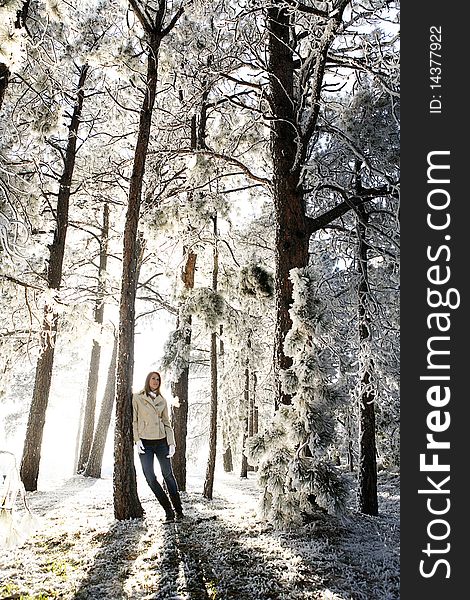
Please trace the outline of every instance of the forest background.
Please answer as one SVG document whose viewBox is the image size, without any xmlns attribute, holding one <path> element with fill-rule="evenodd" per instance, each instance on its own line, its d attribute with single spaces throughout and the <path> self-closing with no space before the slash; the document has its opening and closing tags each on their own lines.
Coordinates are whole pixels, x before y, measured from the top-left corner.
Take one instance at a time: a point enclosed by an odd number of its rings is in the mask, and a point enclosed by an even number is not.
<svg viewBox="0 0 470 600">
<path fill-rule="evenodd" d="M 258 0 L 207 2 L 85 0 L 68 2 L 9 0 L 0 5 L 0 247 L 2 303 L 0 333 L 2 450 L 15 454 L 25 491 L 37 491 L 42 476 L 101 476 L 104 456 L 113 471 L 114 513 L 118 521 L 142 516 L 133 461 L 130 398 L 150 369 L 161 369 L 178 442 L 173 465 L 180 488 L 185 491 L 187 469 L 205 470 L 203 496 L 211 500 L 217 463 L 226 471 L 257 472 L 264 516 L 280 526 L 301 523 L 323 511 L 338 515 L 346 504 L 345 470 L 355 473 L 358 511 L 370 515 L 378 514 L 377 469 L 399 468 L 399 3 L 391 2 Z"/>
</svg>

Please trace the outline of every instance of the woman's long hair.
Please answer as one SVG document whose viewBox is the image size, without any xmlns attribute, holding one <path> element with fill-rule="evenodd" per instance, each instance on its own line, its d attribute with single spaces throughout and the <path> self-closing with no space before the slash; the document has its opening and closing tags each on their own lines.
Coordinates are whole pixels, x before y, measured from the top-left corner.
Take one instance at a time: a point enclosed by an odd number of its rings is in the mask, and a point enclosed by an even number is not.
<svg viewBox="0 0 470 600">
<path fill-rule="evenodd" d="M 151 391 L 149 383 L 150 382 L 150 378 L 155 374 L 159 376 L 160 380 L 160 384 L 156 392 L 157 396 L 160 392 L 161 382 L 161 376 L 159 372 L 155 371 L 151 371 L 147 376 L 145 382 L 144 389 L 146 394 L 149 395 L 150 390 Z"/>
</svg>

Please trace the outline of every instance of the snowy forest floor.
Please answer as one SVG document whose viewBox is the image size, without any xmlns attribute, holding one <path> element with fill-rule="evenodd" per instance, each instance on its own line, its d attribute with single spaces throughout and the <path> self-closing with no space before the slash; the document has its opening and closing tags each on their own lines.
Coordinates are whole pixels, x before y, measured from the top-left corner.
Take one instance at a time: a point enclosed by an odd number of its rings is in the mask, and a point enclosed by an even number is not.
<svg viewBox="0 0 470 600">
<path fill-rule="evenodd" d="M 257 517 L 259 491 L 253 473 L 246 481 L 233 474 L 217 474 L 212 502 L 202 497 L 203 479 L 195 477 L 188 478 L 188 491 L 181 494 L 187 518 L 177 524 L 164 524 L 162 511 L 144 482 L 138 480 L 139 495 L 146 514 L 144 519 L 119 522 L 113 518 L 112 478 L 96 480 L 75 476 L 56 487 L 28 494 L 28 504 L 38 520 L 36 530 L 20 548 L 3 551 L 0 560 L 0 599 L 13 598 L 24 600 L 73 599 L 102 600 L 136 599 L 181 600 L 352 600 L 393 600 L 399 598 L 399 476 L 396 472 L 380 471 L 379 476 L 379 517 L 360 515 L 355 509 L 354 486 L 351 478 L 351 492 L 348 512 L 341 521 L 327 515 L 290 531 L 277 531 Z"/>
</svg>

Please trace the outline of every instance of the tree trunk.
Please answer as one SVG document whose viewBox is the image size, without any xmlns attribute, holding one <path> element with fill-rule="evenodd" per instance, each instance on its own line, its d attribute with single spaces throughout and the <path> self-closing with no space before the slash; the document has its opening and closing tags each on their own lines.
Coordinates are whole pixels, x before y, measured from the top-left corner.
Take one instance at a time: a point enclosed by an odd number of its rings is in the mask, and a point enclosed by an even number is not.
<svg viewBox="0 0 470 600">
<path fill-rule="evenodd" d="M 113 409 L 116 386 L 116 374 L 117 352 L 118 339 L 116 333 L 114 337 L 112 356 L 109 367 L 106 385 L 101 405 L 100 412 L 88 460 L 83 473 L 84 476 L 98 478 L 101 476 L 102 462 Z"/>
<path fill-rule="evenodd" d="M 255 373 L 252 373 L 251 376 L 252 386 L 252 390 L 249 396 L 249 401 L 248 424 L 248 439 L 254 436 L 255 430 L 255 414 L 256 410 L 255 405 L 256 379 Z M 247 462 L 247 471 L 254 471 L 254 467 Z"/>
<path fill-rule="evenodd" d="M 275 305 L 276 321 L 274 351 L 274 370 L 276 381 L 275 405 L 290 403 L 291 399 L 281 388 L 281 371 L 288 369 L 292 363 L 291 359 L 285 356 L 283 348 L 284 339 L 292 324 L 288 311 L 292 302 L 292 283 L 289 278 L 290 270 L 297 267 L 305 267 L 308 263 L 309 236 L 303 191 L 300 184 L 300 170 L 295 166 L 297 149 L 297 133 L 294 97 L 294 58 L 290 43 L 290 9 L 280 2 L 281 8 L 269 8 L 267 21 L 269 58 L 268 63 L 271 93 L 270 100 L 273 117 L 270 139 L 273 168 L 273 195 L 275 215 Z"/>
<path fill-rule="evenodd" d="M 249 435 L 249 424 L 250 402 L 249 386 L 250 384 L 250 375 L 249 368 L 250 367 L 246 366 L 244 376 L 245 374 L 244 397 L 245 413 L 244 426 L 242 447 L 241 466 L 240 478 L 247 478 L 248 468 L 248 460 L 245 454 L 245 447 L 247 438 Z"/>
<path fill-rule="evenodd" d="M 352 440 L 349 440 L 348 445 L 348 466 L 350 473 L 354 472 L 354 457 L 353 444 Z"/>
<path fill-rule="evenodd" d="M 258 434 L 259 428 L 259 414 L 258 407 L 256 403 L 257 378 L 256 373 L 253 373 L 253 408 L 254 406 L 253 413 L 253 435 Z M 253 469 L 254 471 L 258 471 L 258 466 L 254 466 Z"/>
<path fill-rule="evenodd" d="M 305 216 L 305 201 L 301 175 L 302 169 L 309 152 L 317 124 L 321 101 L 321 91 L 329 49 L 341 24 L 344 10 L 349 0 L 341 0 L 323 22 L 314 64 L 308 65 L 305 60 L 297 72 L 297 83 L 302 71 L 310 74 L 307 84 L 311 92 L 306 107 L 303 92 L 295 89 L 296 60 L 304 53 L 296 46 L 295 15 L 290 4 L 280 0 L 273 0 L 267 11 L 268 55 L 268 75 L 270 86 L 269 100 L 272 116 L 270 146 L 273 168 L 272 184 L 275 218 L 275 306 L 276 320 L 274 350 L 274 375 L 276 379 L 275 400 L 276 409 L 281 403 L 290 405 L 291 397 L 283 392 L 281 384 L 282 372 L 291 366 L 292 360 L 284 355 L 283 344 L 292 323 L 288 312 L 292 302 L 292 283 L 289 277 L 291 269 L 306 267 L 309 261 L 309 240 L 315 226 L 320 227 L 316 220 Z M 325 219 L 328 223 L 338 217 L 329 213 Z"/>
<path fill-rule="evenodd" d="M 253 430 L 252 434 L 255 435 L 259 432 L 259 419 L 258 408 L 256 400 L 257 388 L 257 375 L 254 371 L 252 376 L 253 382 Z"/>
<path fill-rule="evenodd" d="M 224 472 L 233 472 L 233 460 L 230 442 L 230 422 L 228 419 L 222 418 L 222 425 L 221 432 L 222 436 L 223 458 L 223 466 Z M 225 367 L 224 363 L 225 357 L 225 350 L 223 334 L 224 332 L 223 324 L 221 324 L 219 330 L 219 362 L 221 371 L 224 372 Z M 222 416 L 224 413 L 224 409 L 226 410 L 224 405 L 222 405 Z M 222 399 L 225 404 L 227 399 Z"/>
<path fill-rule="evenodd" d="M 9 82 L 10 72 L 6 64 L 0 62 L 0 110 L 2 106 L 7 86 Z"/>
<path fill-rule="evenodd" d="M 233 472 L 233 462 L 232 453 L 230 445 L 226 448 L 226 449 L 223 454 L 223 464 L 224 472 Z"/>
<path fill-rule="evenodd" d="M 88 460 L 93 439 L 93 435 L 95 423 L 96 399 L 98 384 L 101 350 L 101 346 L 97 340 L 93 340 L 89 369 L 87 389 L 87 396 L 83 424 L 81 448 L 76 472 L 80 473 L 84 470 Z M 109 229 L 109 205 L 105 204 L 103 210 L 103 222 L 101 235 L 97 295 L 94 311 L 94 320 L 97 326 L 101 327 L 103 323 L 104 312 L 103 283 L 103 276 L 106 270 L 107 264 L 107 249 Z"/>
<path fill-rule="evenodd" d="M 119 323 L 118 357 L 116 375 L 117 382 L 116 393 L 116 419 L 114 453 L 114 515 L 117 520 L 122 520 L 143 517 L 143 510 L 137 492 L 136 475 L 134 463 L 132 424 L 132 391 L 134 360 L 134 340 L 135 306 L 139 246 L 137 238 L 143 180 L 150 135 L 152 113 L 156 94 L 158 63 L 158 57 L 160 38 L 154 35 L 150 37 L 147 67 L 147 85 L 140 116 L 140 120 L 129 191 L 128 204 L 124 233 L 122 278 Z"/>
<path fill-rule="evenodd" d="M 50 390 L 58 321 L 58 316 L 53 307 L 46 305 L 44 309 L 44 316 L 41 334 L 41 354 L 37 363 L 32 399 L 26 432 L 23 452 L 20 469 L 21 478 L 27 491 L 33 491 L 37 489 L 43 432 Z M 88 71 L 88 65 L 82 65 L 78 85 L 77 97 L 70 124 L 63 171 L 59 184 L 59 189 L 56 213 L 56 226 L 53 240 L 49 247 L 49 260 L 47 270 L 47 285 L 52 290 L 59 290 L 61 284 L 66 235 L 68 226 L 69 203 L 72 179 L 76 157 L 77 135 L 79 127 L 84 97 L 84 86 Z"/>
<path fill-rule="evenodd" d="M 377 476 L 375 426 L 375 391 L 373 383 L 373 362 L 369 355 L 369 350 L 364 350 L 365 356 L 361 363 L 359 415 L 358 503 L 360 512 L 371 515 L 378 515 Z M 371 336 L 370 315 L 368 308 L 370 297 L 368 274 L 366 233 L 368 218 L 365 208 L 361 206 L 357 209 L 358 217 L 357 221 L 358 243 L 358 258 L 360 277 L 358 292 L 359 314 L 359 354 L 363 352 L 362 347 L 369 344 Z"/>
<path fill-rule="evenodd" d="M 203 496 L 210 500 L 213 498 L 213 489 L 215 469 L 216 459 L 217 433 L 217 403 L 218 399 L 217 388 L 217 335 L 215 331 L 211 335 L 211 356 L 210 360 L 211 376 L 211 393 L 210 414 L 209 437 L 209 453 L 203 492 Z"/>
<path fill-rule="evenodd" d="M 123 264 L 119 322 L 119 333 L 117 369 L 116 410 L 114 481 L 114 513 L 117 520 L 141 517 L 144 513 L 137 494 L 136 476 L 133 458 L 132 419 L 132 390 L 134 355 L 134 337 L 135 303 L 137 284 L 137 256 L 139 249 L 137 238 L 145 164 L 149 145 L 152 115 L 156 95 L 159 51 L 162 39 L 169 34 L 185 10 L 181 6 L 171 19 L 170 24 L 163 29 L 163 23 L 168 4 L 164 1 L 158 3 L 154 11 L 146 11 L 137 0 L 129 0 L 134 13 L 139 20 L 146 34 L 148 46 L 146 88 L 141 112 L 132 172 L 129 189 L 128 204 L 124 234 L 123 253 Z"/>
<path fill-rule="evenodd" d="M 189 373 L 190 367 L 189 362 L 182 372 L 178 380 L 172 387 L 173 394 L 178 397 L 180 406 L 172 408 L 172 422 L 177 442 L 175 454 L 172 461 L 175 477 L 180 490 L 186 490 L 186 457 L 187 427 L 189 404 Z M 206 105 L 208 94 L 206 90 L 203 94 L 201 111 L 199 117 L 199 126 L 196 114 L 191 117 L 191 150 L 205 148 L 205 133 L 207 118 L 207 109 Z M 193 290 L 197 256 L 192 250 L 185 248 L 186 260 L 182 275 L 182 279 L 186 290 Z M 192 317 L 189 315 L 181 319 L 177 327 L 184 329 L 185 343 L 188 348 L 188 357 L 191 343 L 192 327 Z M 193 201 L 193 192 L 190 192 L 189 201 Z"/>
<path fill-rule="evenodd" d="M 204 497 L 211 500 L 213 496 L 213 489 L 216 458 L 217 436 L 217 420 L 218 398 L 218 375 L 217 352 L 217 332 L 212 332 L 211 337 L 210 368 L 211 368 L 211 394 L 210 415 L 209 438 L 209 454 L 204 485 L 203 492 Z M 215 214 L 213 219 L 214 225 L 214 246 L 212 284 L 213 290 L 216 291 L 218 284 L 218 257 L 217 234 L 217 215 Z"/>
<path fill-rule="evenodd" d="M 26 491 L 36 491 L 39 472 L 43 434 L 51 384 L 55 346 L 54 346 L 57 329 L 57 316 L 47 305 L 44 309 L 42 329 L 43 338 L 42 342 L 41 353 L 37 361 L 33 395 L 28 418 L 25 440 L 20 469 L 20 475 Z"/>
<path fill-rule="evenodd" d="M 172 386 L 172 392 L 174 396 L 178 397 L 179 403 L 177 407 L 173 406 L 171 412 L 171 420 L 176 442 L 176 448 L 175 453 L 172 459 L 172 465 L 175 477 L 180 491 L 186 491 L 186 480 L 187 476 L 186 461 L 187 426 L 188 414 L 189 364 L 183 370 L 178 379 Z M 190 343 L 191 334 L 190 329 L 184 338 Z"/>
<path fill-rule="evenodd" d="M 350 473 L 354 472 L 355 467 L 354 462 L 354 446 L 353 442 L 352 421 L 349 411 L 346 417 L 347 435 L 347 448 L 348 466 Z"/>
<path fill-rule="evenodd" d="M 172 424 L 177 442 L 175 454 L 172 460 L 172 464 L 176 480 L 180 490 L 186 491 L 186 453 L 187 431 L 188 412 L 189 404 L 188 400 L 189 378 L 189 360 L 187 365 L 183 370 L 178 379 L 172 386 L 172 391 L 173 395 L 178 397 L 179 401 L 179 407 L 172 407 Z M 187 253 L 185 266 L 182 274 L 182 278 L 186 290 L 191 290 L 194 286 L 194 280 L 197 255 L 191 251 L 186 251 Z M 179 316 L 180 322 L 177 328 L 182 328 L 184 332 L 184 342 L 188 349 L 191 343 L 192 323 L 191 314 L 186 317 Z"/>
</svg>

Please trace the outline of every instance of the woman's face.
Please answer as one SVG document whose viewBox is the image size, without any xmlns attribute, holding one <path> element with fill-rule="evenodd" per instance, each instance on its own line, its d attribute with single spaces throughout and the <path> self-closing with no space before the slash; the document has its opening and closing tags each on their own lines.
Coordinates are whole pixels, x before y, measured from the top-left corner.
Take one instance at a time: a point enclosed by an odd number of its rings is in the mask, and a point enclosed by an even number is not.
<svg viewBox="0 0 470 600">
<path fill-rule="evenodd" d="M 156 391 L 159 389 L 160 385 L 160 378 L 158 374 L 157 373 L 153 373 L 149 381 L 149 387 L 151 391 Z"/>
</svg>

